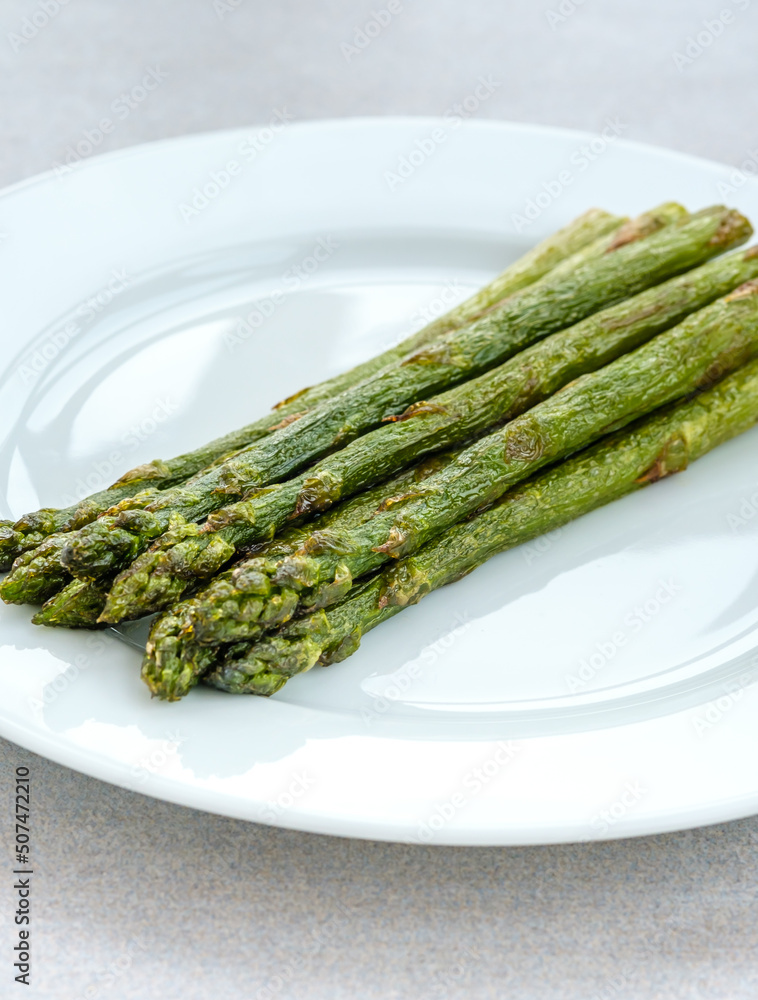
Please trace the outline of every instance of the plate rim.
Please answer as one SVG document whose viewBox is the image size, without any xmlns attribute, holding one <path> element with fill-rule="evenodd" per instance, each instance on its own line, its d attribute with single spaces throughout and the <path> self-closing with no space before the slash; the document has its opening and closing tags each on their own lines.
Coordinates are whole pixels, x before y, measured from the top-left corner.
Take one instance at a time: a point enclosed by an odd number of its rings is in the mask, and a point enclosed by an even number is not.
<svg viewBox="0 0 758 1000">
<path fill-rule="evenodd" d="M 160 152 L 163 148 L 201 141 L 230 139 L 266 127 L 266 123 L 252 123 L 248 125 L 229 128 L 210 129 L 154 139 L 99 153 L 94 153 L 82 159 L 74 168 L 78 172 L 93 169 L 103 163 L 128 158 L 150 152 Z M 288 130 L 303 130 L 349 127 L 355 125 L 366 127 L 381 127 L 414 124 L 428 124 L 431 129 L 445 122 L 445 117 L 425 115 L 347 116 L 298 120 L 288 125 Z M 460 127 L 470 130 L 493 129 L 555 136 L 565 138 L 595 138 L 597 133 L 589 130 L 525 122 L 508 119 L 477 119 L 465 119 Z M 739 172 L 739 167 L 712 159 L 637 140 L 621 138 L 614 142 L 614 147 L 654 153 L 689 164 L 721 170 L 727 167 Z M 51 167 L 26 178 L 22 178 L 0 188 L 0 197 L 16 193 L 24 189 L 55 178 L 55 168 Z M 746 184 L 758 184 L 758 178 L 747 176 Z"/>
</svg>

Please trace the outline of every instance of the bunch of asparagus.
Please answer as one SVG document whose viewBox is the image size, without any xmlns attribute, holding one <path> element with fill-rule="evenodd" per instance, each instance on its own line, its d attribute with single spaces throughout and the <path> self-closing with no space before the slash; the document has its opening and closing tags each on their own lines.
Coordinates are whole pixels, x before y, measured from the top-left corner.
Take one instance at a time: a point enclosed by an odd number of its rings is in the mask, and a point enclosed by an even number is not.
<svg viewBox="0 0 758 1000">
<path fill-rule="evenodd" d="M 729 253 L 752 236 L 751 224 L 738 212 L 718 206 L 693 214 L 667 203 L 631 221 L 593 209 L 528 253 L 474 296 L 409 339 L 349 372 L 288 398 L 270 415 L 195 452 L 133 468 L 109 488 L 63 510 L 45 509 L 0 525 L 0 568 L 11 570 L 0 586 L 5 602 L 43 604 L 32 620 L 42 625 L 95 628 L 156 613 L 141 674 L 154 695 L 176 701 L 200 681 L 230 692 L 271 695 L 298 672 L 344 659 L 357 649 L 362 634 L 442 585 L 458 579 L 492 556 L 673 472 L 758 421 L 758 296 L 758 248 Z"/>
</svg>

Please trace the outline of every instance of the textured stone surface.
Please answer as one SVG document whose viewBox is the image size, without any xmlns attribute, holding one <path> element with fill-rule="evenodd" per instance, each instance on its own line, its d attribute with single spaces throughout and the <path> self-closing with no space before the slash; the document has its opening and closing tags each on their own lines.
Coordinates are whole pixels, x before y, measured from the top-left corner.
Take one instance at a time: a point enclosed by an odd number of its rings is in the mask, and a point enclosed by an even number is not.
<svg viewBox="0 0 758 1000">
<path fill-rule="evenodd" d="M 508 997 L 546 1000 L 752 998 L 758 996 L 756 893 L 758 819 L 687 833 L 608 844 L 520 849 L 419 848 L 333 839 L 264 828 L 160 803 L 71 772 L 0 740 L 0 802 L 7 803 L 13 767 L 28 763 L 34 776 L 35 900 L 35 985 L 25 996 L 60 998 L 281 998 L 345 1000 Z M 545 13 L 560 3 L 411 0 L 369 47 L 348 59 L 341 49 L 385 0 L 216 0 L 161 0 L 71 0 L 26 43 L 16 39 L 40 3 L 3 0 L 0 10 L 0 180 L 7 184 L 49 167 L 106 116 L 114 122 L 101 151 L 181 133 L 258 122 L 284 107 L 298 119 L 385 113 L 438 114 L 469 95 L 482 74 L 499 83 L 480 115 L 594 130 L 610 115 L 627 125 L 626 136 L 740 164 L 757 147 L 755 47 L 758 7 L 747 0 L 587 1 L 552 28 Z M 0 885 L 0 997 L 22 995 L 12 982 L 10 877 Z M 725 8 L 735 18 L 681 74 L 672 57 Z M 119 102 L 152 68 L 167 78 L 128 114 Z M 9 807 L 0 818 L 5 872 L 10 858 Z"/>
</svg>

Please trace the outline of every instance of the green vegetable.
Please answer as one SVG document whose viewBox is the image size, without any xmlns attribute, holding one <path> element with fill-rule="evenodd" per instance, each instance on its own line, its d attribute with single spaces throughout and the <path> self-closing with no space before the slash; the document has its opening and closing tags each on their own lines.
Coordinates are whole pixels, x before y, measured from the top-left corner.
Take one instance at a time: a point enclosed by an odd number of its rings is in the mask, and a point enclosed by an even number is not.
<svg viewBox="0 0 758 1000">
<path fill-rule="evenodd" d="M 557 462 L 609 432 L 677 398 L 703 388 L 746 361 L 758 351 L 758 282 L 751 282 L 593 374 L 584 375 L 541 404 L 459 453 L 456 459 L 424 483 L 424 496 L 377 514 L 359 526 L 331 532 L 325 539 L 315 533 L 299 552 L 278 562 L 275 569 L 259 566 L 262 579 L 257 586 L 263 615 L 268 600 L 291 603 L 290 590 L 298 596 L 298 610 L 328 606 L 345 596 L 356 579 L 378 569 L 390 559 L 405 556 L 481 508 L 496 501 L 511 486 L 549 464 Z M 229 624 L 228 608 L 215 601 L 212 582 L 193 612 L 193 636 L 200 642 L 224 642 Z"/>
<path fill-rule="evenodd" d="M 38 547 L 23 552 L 15 559 L 11 572 L 0 584 L 0 596 L 4 602 L 21 604 L 25 603 L 40 604 L 70 582 L 71 576 L 60 564 L 60 554 L 65 536 L 60 534 L 54 534 L 43 540 Z"/>
<path fill-rule="evenodd" d="M 32 617 L 32 623 L 40 625 L 74 628 L 94 628 L 98 626 L 98 619 L 104 607 L 108 586 L 96 581 L 85 581 L 73 579 L 45 603 L 39 612 Z"/>
<path fill-rule="evenodd" d="M 291 622 L 278 633 L 253 644 L 238 644 L 225 649 L 222 660 L 214 665 L 207 682 L 226 691 L 270 696 L 292 676 L 318 664 L 323 666 L 343 660 L 358 648 L 362 635 L 436 589 L 461 578 L 494 555 L 553 530 L 594 509 L 681 470 L 713 448 L 753 426 L 758 419 L 758 362 L 753 361 L 692 401 L 675 405 L 602 442 L 507 493 L 496 505 L 468 521 L 457 524 L 437 540 L 357 586 L 343 602 Z"/>
<path fill-rule="evenodd" d="M 314 529 L 327 534 L 333 526 L 358 525 L 371 516 L 387 495 L 387 490 L 400 491 L 408 495 L 417 495 L 419 484 L 451 461 L 454 454 L 443 454 L 431 457 L 396 477 L 389 483 L 365 492 L 331 510 L 307 526 L 290 529 L 271 541 L 258 546 L 249 571 L 246 560 L 221 574 L 215 579 L 217 599 L 227 588 L 232 600 L 242 587 L 256 584 L 258 562 L 262 560 L 268 565 L 275 565 L 278 560 L 297 551 L 309 538 Z M 195 599 L 191 598 L 176 605 L 155 620 L 151 628 L 143 668 L 143 677 L 155 693 L 170 700 L 181 698 L 216 659 L 216 652 L 193 642 L 191 634 Z M 260 607 L 249 602 L 238 618 L 242 635 L 250 635 L 251 618 L 256 618 L 257 628 L 276 625 L 287 619 L 297 604 L 296 597 L 287 595 L 284 603 L 273 601 L 267 606 L 264 622 L 259 617 Z M 56 607 L 61 595 L 57 595 L 46 606 Z"/>
<path fill-rule="evenodd" d="M 746 219 L 736 211 L 718 208 L 707 211 L 646 238 L 625 245 L 583 265 L 564 278 L 525 289 L 476 322 L 451 333 L 327 401 L 183 487 L 124 501 L 114 511 L 68 536 L 59 556 L 62 565 L 76 577 L 96 580 L 120 570 L 166 530 L 200 520 L 224 504 L 283 479 L 309 463 L 338 448 L 420 398 L 463 381 L 495 366 L 536 340 L 644 288 L 690 268 L 747 239 L 752 231 Z M 232 554 L 220 538 L 217 545 L 210 544 L 200 565 L 217 566 Z"/>
<path fill-rule="evenodd" d="M 435 449 L 456 445 L 516 416 L 550 396 L 569 381 L 606 364 L 758 274 L 758 250 L 748 250 L 719 259 L 630 298 L 536 344 L 496 368 L 427 401 L 411 406 L 401 417 L 361 437 L 298 476 L 212 514 L 204 526 L 180 524 L 176 531 L 166 533 L 146 552 L 140 556 L 114 581 L 101 620 L 113 623 L 166 607 L 222 565 L 235 550 L 274 532 L 294 516 L 321 510 L 371 483 L 387 477 L 410 462 Z M 216 564 L 208 556 L 212 545 L 219 557 Z"/>
<path fill-rule="evenodd" d="M 528 287 L 482 319 L 413 354 L 294 420 L 282 421 L 287 425 L 183 486 L 160 492 L 150 489 L 118 503 L 108 513 L 77 531 L 54 534 L 16 566 L 0 592 L 5 601 L 36 603 L 49 599 L 61 586 L 60 566 L 81 579 L 103 579 L 130 562 L 153 540 L 171 528 L 174 541 L 194 531 L 193 523 L 223 505 L 294 471 L 297 466 L 347 442 L 352 436 L 411 401 L 417 391 L 458 381 L 515 352 L 522 342 L 535 339 L 535 330 L 557 322 L 555 316 L 572 308 L 592 312 L 584 285 L 597 283 L 596 270 L 607 277 L 619 271 L 618 259 L 627 266 L 604 292 L 616 300 L 627 283 L 654 284 L 653 273 L 663 278 L 667 269 L 687 270 L 684 259 L 714 256 L 720 248 L 743 241 L 750 224 L 736 213 L 716 208 L 693 216 L 691 225 L 669 226 L 675 237 L 662 245 L 654 243 L 641 261 L 631 234 L 619 248 L 617 240 L 599 259 L 586 263 L 554 283 L 547 278 L 540 282 L 538 292 Z M 229 548 L 218 538 L 196 562 L 200 574 L 208 575 L 230 557 Z M 667 210 L 654 214 L 658 226 L 664 226 Z M 546 295 L 553 308 L 540 306 Z"/>
<path fill-rule="evenodd" d="M 635 227 L 655 231 L 661 220 L 672 221 L 685 211 L 678 206 L 665 205 L 634 223 L 625 224 L 625 220 L 598 209 L 590 210 L 532 249 L 474 295 L 393 348 L 345 373 L 298 394 L 278 406 L 274 412 L 237 431 L 215 440 L 197 450 L 167 461 L 156 460 L 130 470 L 112 486 L 63 509 L 47 508 L 25 515 L 16 522 L 0 521 L 0 570 L 8 570 L 17 555 L 36 547 L 50 534 L 75 530 L 90 522 L 115 504 L 147 488 L 164 489 L 178 484 L 267 434 L 287 416 L 306 410 L 372 374 L 391 362 L 476 318 L 502 299 L 534 283 L 562 262 L 572 266 L 572 261 L 581 250 L 581 260 L 606 251 L 615 242 L 635 236 Z"/>
</svg>

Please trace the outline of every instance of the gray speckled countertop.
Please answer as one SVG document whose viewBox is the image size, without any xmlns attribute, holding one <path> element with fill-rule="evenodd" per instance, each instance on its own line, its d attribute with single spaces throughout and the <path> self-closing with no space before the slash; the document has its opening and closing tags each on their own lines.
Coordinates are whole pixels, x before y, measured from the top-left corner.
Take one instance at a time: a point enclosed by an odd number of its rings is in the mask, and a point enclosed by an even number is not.
<svg viewBox="0 0 758 1000">
<path fill-rule="evenodd" d="M 103 784 L 0 741 L 0 771 L 5 803 L 14 767 L 27 764 L 35 775 L 35 985 L 26 991 L 12 982 L 10 877 L 0 885 L 0 996 L 160 1000 L 309 998 L 510 998 L 633 1000 L 758 997 L 758 923 L 756 909 L 758 818 L 680 834 L 605 844 L 513 849 L 425 848 L 343 840 L 276 830 L 183 809 Z M 102 151 L 187 132 L 259 122 L 284 106 L 299 119 L 349 115 L 442 113 L 485 74 L 501 82 L 481 115 L 593 130 L 611 114 L 627 124 L 626 137 L 740 164 L 758 147 L 756 45 L 758 3 L 747 0 L 548 0 L 538 3 L 521 0 L 406 0 L 386 30 L 357 56 L 342 50 L 385 0 L 62 0 L 4 0 L 0 9 L 0 178 L 5 184 L 47 169 L 152 68 L 166 80 L 103 138 Z M 735 14 L 717 38 L 679 72 L 673 56 L 725 8 Z M 4 869 L 10 856 L 9 810 L 1 810 Z"/>
</svg>

